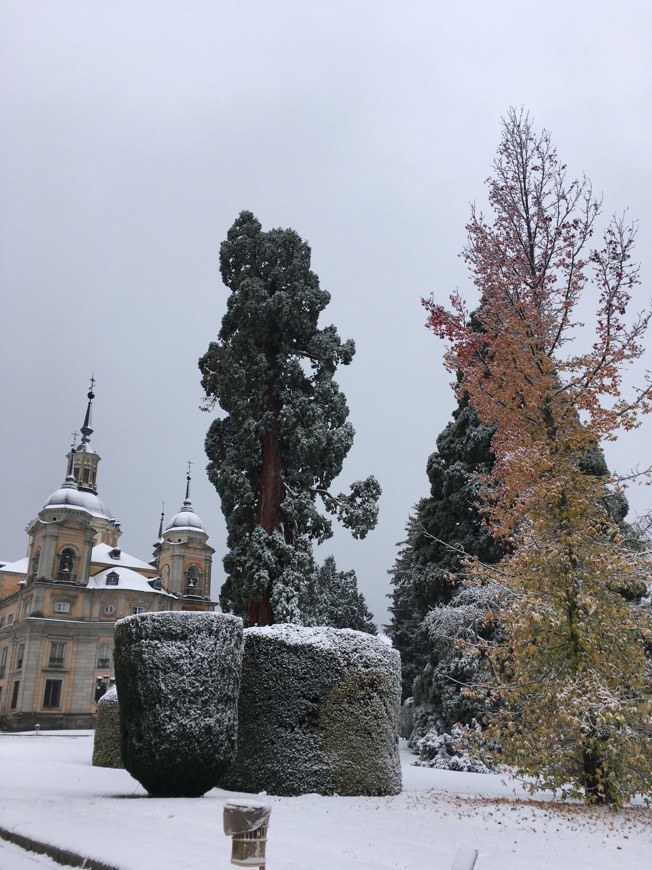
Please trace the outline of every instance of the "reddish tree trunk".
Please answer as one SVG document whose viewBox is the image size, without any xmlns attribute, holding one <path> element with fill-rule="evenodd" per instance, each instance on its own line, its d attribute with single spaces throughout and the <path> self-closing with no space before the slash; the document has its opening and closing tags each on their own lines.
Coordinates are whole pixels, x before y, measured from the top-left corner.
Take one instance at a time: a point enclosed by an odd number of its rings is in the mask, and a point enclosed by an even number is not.
<svg viewBox="0 0 652 870">
<path fill-rule="evenodd" d="M 257 514 L 257 522 L 269 535 L 282 527 L 281 505 L 283 494 L 281 441 L 278 423 L 275 418 L 264 436 L 262 446 L 262 465 L 259 478 Z M 247 610 L 247 626 L 273 624 L 274 618 L 271 603 L 271 588 L 267 587 L 259 599 L 249 598 Z"/>
</svg>

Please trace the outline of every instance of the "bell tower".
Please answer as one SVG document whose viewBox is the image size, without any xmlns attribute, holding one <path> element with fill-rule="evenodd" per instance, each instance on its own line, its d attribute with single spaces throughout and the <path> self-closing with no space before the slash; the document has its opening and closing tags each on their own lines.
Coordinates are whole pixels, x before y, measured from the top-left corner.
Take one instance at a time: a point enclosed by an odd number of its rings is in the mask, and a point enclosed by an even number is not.
<svg viewBox="0 0 652 870">
<path fill-rule="evenodd" d="M 206 610 L 212 607 L 210 600 L 211 567 L 214 550 L 207 542 L 208 536 L 198 515 L 194 512 L 190 499 L 190 462 L 186 479 L 186 493 L 181 509 L 169 522 L 164 529 L 162 521 L 159 539 L 155 547 L 157 567 L 164 589 L 182 599 L 182 609 L 197 610 Z"/>
</svg>

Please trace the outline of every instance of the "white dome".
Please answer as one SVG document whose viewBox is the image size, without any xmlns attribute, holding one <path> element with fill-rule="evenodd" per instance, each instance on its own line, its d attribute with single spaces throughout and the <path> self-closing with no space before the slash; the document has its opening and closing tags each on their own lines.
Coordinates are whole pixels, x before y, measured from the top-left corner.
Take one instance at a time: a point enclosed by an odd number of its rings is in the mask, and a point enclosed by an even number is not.
<svg viewBox="0 0 652 870">
<path fill-rule="evenodd" d="M 80 509 L 89 513 L 93 516 L 101 517 L 109 520 L 112 519 L 111 513 L 97 495 L 91 492 L 78 490 L 74 478 L 68 477 L 63 485 L 52 494 L 44 506 L 44 508 L 60 507 L 71 507 Z"/>
<path fill-rule="evenodd" d="M 172 517 L 166 528 L 166 532 L 173 529 L 186 528 L 197 529 L 205 532 L 202 521 L 197 514 L 193 511 L 189 502 L 184 502 L 182 510 Z"/>
</svg>

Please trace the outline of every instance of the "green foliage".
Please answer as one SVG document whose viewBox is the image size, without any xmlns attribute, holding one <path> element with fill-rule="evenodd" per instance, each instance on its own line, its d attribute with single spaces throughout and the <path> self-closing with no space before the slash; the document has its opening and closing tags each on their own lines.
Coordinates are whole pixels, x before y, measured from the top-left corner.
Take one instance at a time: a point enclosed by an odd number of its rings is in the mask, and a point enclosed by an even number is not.
<svg viewBox="0 0 652 870">
<path fill-rule="evenodd" d="M 377 629 L 373 622 L 373 617 L 367 606 L 363 595 L 358 592 L 356 575 L 354 571 L 338 571 L 333 557 L 329 556 L 318 570 L 315 583 L 308 588 L 307 599 L 302 604 L 305 625 L 330 626 L 337 628 L 349 628 L 376 635 Z"/>
<path fill-rule="evenodd" d="M 427 473 L 430 484 L 430 496 L 419 503 L 417 513 L 417 529 L 414 545 L 414 556 L 417 573 L 415 580 L 415 595 L 423 617 L 433 605 L 449 603 L 456 588 L 448 575 L 458 572 L 461 560 L 467 555 L 477 555 L 483 562 L 494 563 L 503 552 L 492 537 L 477 508 L 481 486 L 480 475 L 490 470 L 492 464 L 491 443 L 493 429 L 479 421 L 475 412 L 463 397 L 453 415 L 453 419 L 437 438 L 437 451 L 430 456 L 427 465 Z"/>
<path fill-rule="evenodd" d="M 237 726 L 237 709 L 243 649 L 242 621 L 236 617 L 217 613 L 159 612 L 128 617 L 117 622 L 115 628 L 115 669 L 120 711 L 121 752 L 124 767 L 153 797 L 199 797 L 215 785 L 235 754 Z"/>
<path fill-rule="evenodd" d="M 407 526 L 407 538 L 391 572 L 393 588 L 389 633 L 402 658 L 403 699 L 415 693 L 415 737 L 422 737 L 433 725 L 445 731 L 459 721 L 467 723 L 481 715 L 477 702 L 462 694 L 463 687 L 477 677 L 478 660 L 471 661 L 458 650 L 453 641 L 442 646 L 433 642 L 423 623 L 433 608 L 454 607 L 462 587 L 457 578 L 465 555 L 476 555 L 487 563 L 497 562 L 503 552 L 489 533 L 477 509 L 479 475 L 492 467 L 491 444 L 492 428 L 480 423 L 464 397 L 453 414 L 453 419 L 437 438 L 437 451 L 428 459 L 427 470 L 430 486 L 430 496 L 421 500 Z"/>
<path fill-rule="evenodd" d="M 97 709 L 94 737 L 92 761 L 93 766 L 112 768 L 123 768 L 121 746 L 119 701 L 114 687 L 100 699 Z"/>
<path fill-rule="evenodd" d="M 346 675 L 330 689 L 319 713 L 320 748 L 328 758 L 335 793 L 342 795 L 383 795 L 395 793 L 395 771 L 386 761 L 395 754 L 398 711 L 387 672 L 372 669 Z"/>
<path fill-rule="evenodd" d="M 206 440 L 209 478 L 218 491 L 228 529 L 227 580 L 221 595 L 222 606 L 255 621 L 302 621 L 301 603 L 307 585 L 316 582 L 317 572 L 312 555 L 313 542 L 321 543 L 332 535 L 330 515 L 334 515 L 360 539 L 376 525 L 380 487 L 373 477 L 354 483 L 350 494 L 332 495 L 329 491 L 354 440 L 346 402 L 333 377 L 339 364 L 349 365 L 355 352 L 353 341 L 342 342 L 334 325 L 319 328 L 318 320 L 331 298 L 310 268 L 310 247 L 292 230 L 275 229 L 265 233 L 251 212 L 241 212 L 220 249 L 221 275 L 230 292 L 219 336 L 199 362 L 208 408 L 218 403 L 225 415 L 211 424 Z M 270 603 L 271 613 L 252 607 L 252 601 Z"/>
<path fill-rule="evenodd" d="M 402 702 L 411 696 L 415 679 L 420 675 L 428 660 L 429 655 L 425 635 L 421 628 L 422 618 L 415 598 L 413 581 L 415 573 L 413 543 L 415 534 L 416 518 L 411 516 L 406 527 L 407 539 L 402 542 L 393 567 L 389 572 L 393 589 L 389 596 L 391 602 L 389 608 L 391 616 L 390 622 L 386 629 L 401 657 L 402 689 Z"/>
<path fill-rule="evenodd" d="M 397 724 L 400 689 L 400 664 L 397 652 L 378 638 L 355 631 L 291 625 L 246 628 L 238 718 L 237 756 L 219 786 L 230 790 L 285 795 L 315 794 L 370 795 L 398 794 L 401 789 L 401 772 L 398 751 Z"/>
</svg>

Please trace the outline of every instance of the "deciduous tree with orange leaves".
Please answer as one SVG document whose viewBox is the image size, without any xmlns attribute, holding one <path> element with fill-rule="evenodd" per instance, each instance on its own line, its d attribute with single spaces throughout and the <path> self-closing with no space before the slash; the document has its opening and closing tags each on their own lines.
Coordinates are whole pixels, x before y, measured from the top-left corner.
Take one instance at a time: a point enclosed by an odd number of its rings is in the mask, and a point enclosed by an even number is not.
<svg viewBox="0 0 652 870">
<path fill-rule="evenodd" d="M 636 226 L 613 217 L 596 243 L 602 208 L 587 179 L 569 180 L 546 131 L 537 134 L 526 112 L 511 110 L 503 120 L 501 143 L 487 184 L 491 218 L 472 210 L 464 256 L 481 298 L 472 316 L 460 294 L 453 295 L 449 309 L 427 299 L 430 329 L 447 342 L 446 366 L 461 375 L 455 389 L 466 394 L 482 421 L 497 428 L 492 443 L 496 461 L 480 489 L 483 510 L 492 534 L 506 543 L 507 555 L 494 567 L 467 560 L 468 581 L 500 585 L 502 609 L 491 615 L 502 625 L 503 641 L 487 649 L 492 664 L 494 711 L 488 734 L 501 745 L 505 760 L 540 786 L 597 803 L 624 804 L 635 794 L 652 792 L 652 676 L 646 648 L 652 636 L 649 607 L 634 605 L 621 593 L 650 575 L 650 562 L 627 547 L 611 507 L 614 480 L 607 474 L 585 474 L 587 464 L 605 442 L 638 425 L 640 415 L 651 411 L 652 389 L 649 379 L 628 394 L 622 383 L 628 368 L 640 359 L 651 312 L 629 313 L 639 288 L 639 270 L 632 257 Z"/>
</svg>

